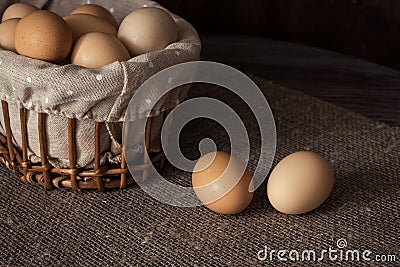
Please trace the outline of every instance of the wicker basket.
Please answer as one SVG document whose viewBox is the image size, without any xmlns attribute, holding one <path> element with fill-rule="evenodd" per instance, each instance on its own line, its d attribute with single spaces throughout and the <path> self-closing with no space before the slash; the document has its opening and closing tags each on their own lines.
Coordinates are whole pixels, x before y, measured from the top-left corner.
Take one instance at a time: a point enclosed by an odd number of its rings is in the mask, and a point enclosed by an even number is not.
<svg viewBox="0 0 400 267">
<path fill-rule="evenodd" d="M 1 65 L 3 74 L 0 78 L 1 106 L 3 115 L 2 130 L 0 137 L 0 161 L 13 171 L 22 174 L 22 181 L 36 185 L 42 186 L 47 190 L 54 188 L 70 188 L 74 190 L 85 189 L 96 189 L 101 192 L 108 188 L 123 188 L 134 183 L 137 179 L 143 180 L 147 178 L 149 167 L 153 164 L 158 170 L 164 166 L 165 160 L 164 153 L 159 149 L 151 149 L 158 145 L 161 133 L 158 127 L 165 119 L 168 113 L 186 94 L 188 88 L 183 89 L 176 94 L 164 99 L 147 120 L 144 145 L 150 153 L 151 162 L 147 162 L 148 157 L 144 156 L 143 162 L 133 168 L 134 179 L 127 166 L 123 147 L 117 156 L 119 161 L 110 161 L 104 160 L 103 130 L 106 123 L 117 122 L 121 124 L 122 109 L 113 113 L 114 117 L 109 121 L 104 112 L 110 103 L 105 104 L 101 116 L 86 118 L 87 110 L 81 110 L 79 114 L 74 113 L 74 109 L 67 105 L 61 107 L 62 112 L 57 113 L 53 110 L 46 110 L 41 103 L 36 106 L 19 96 L 14 99 L 8 98 L 16 90 L 10 81 L 20 81 L 19 72 L 27 74 L 31 68 L 41 70 L 48 68 L 54 71 L 53 67 L 44 62 L 31 60 L 0 49 L 2 57 Z M 125 74 L 124 86 L 135 89 L 146 79 L 161 69 L 179 63 L 198 59 L 200 51 L 200 41 L 195 31 L 187 22 L 172 14 L 184 31 L 179 33 L 186 38 L 172 44 L 164 50 L 140 56 L 115 66 L 116 72 Z M 60 131 L 64 142 L 63 159 L 66 163 L 61 167 L 52 163 L 53 156 L 50 149 L 58 146 L 54 143 L 54 135 L 50 136 L 47 121 L 54 118 L 59 115 L 65 119 L 61 124 L 68 133 L 67 139 L 64 134 L 65 130 Z M 93 163 L 84 166 L 78 162 L 80 153 L 79 124 L 88 119 L 94 135 L 89 131 L 90 140 L 94 140 L 89 159 Z M 124 5 L 149 6 L 159 6 L 156 2 L 144 0 L 125 0 L 121 1 L 95 0 L 94 4 L 101 4 L 110 9 L 112 4 L 120 13 L 113 13 L 119 22 L 128 10 Z M 64 0 L 56 1 L 32 0 L 27 2 L 50 9 L 61 15 L 65 15 L 78 4 L 83 4 L 81 0 L 68 1 Z M 69 77 L 82 73 L 93 76 L 97 70 L 77 69 L 71 73 L 69 67 L 60 71 Z M 46 72 L 36 75 L 49 83 L 47 87 L 63 87 L 64 82 L 46 77 Z M 145 75 L 133 73 L 134 67 L 140 68 L 146 64 L 150 65 L 152 73 L 148 71 Z M 35 160 L 32 160 L 32 142 L 36 142 Z M 123 139 L 112 135 L 108 140 Z M 7 72 L 4 61 L 4 57 L 9 63 Z M 96 88 L 86 85 L 79 85 L 85 88 Z M 109 71 L 113 67 L 107 66 L 104 71 Z M 30 76 L 28 82 L 33 86 Z M 115 80 L 108 84 L 117 84 Z M 110 95 L 107 95 L 107 101 L 110 101 Z M 16 70 L 8 71 L 15 66 Z M 4 10 L 4 6 L 0 5 L 0 9 Z M 55 138 L 62 139 L 57 134 Z M 15 1 L 7 1 L 8 4 Z M 181 57 L 175 59 L 177 55 Z"/>
<path fill-rule="evenodd" d="M 85 189 L 96 189 L 100 192 L 104 192 L 108 188 L 123 188 L 134 183 L 134 180 L 127 167 L 123 151 L 121 154 L 121 162 L 119 165 L 113 164 L 106 164 L 100 165 L 100 139 L 99 122 L 95 122 L 95 130 L 94 134 L 95 138 L 94 148 L 95 152 L 94 168 L 90 169 L 80 169 L 76 168 L 76 139 L 75 135 L 76 127 L 75 119 L 68 119 L 68 135 L 70 168 L 66 169 L 52 168 L 47 159 L 47 149 L 48 145 L 46 137 L 45 121 L 47 114 L 43 113 L 38 113 L 38 128 L 40 143 L 40 152 L 41 164 L 35 164 L 28 160 L 28 151 L 27 147 L 28 141 L 26 121 L 26 108 L 20 108 L 20 119 L 22 139 L 22 147 L 18 147 L 13 144 L 8 105 L 7 101 L 1 101 L 5 125 L 6 136 L 0 135 L 0 160 L 11 170 L 22 174 L 21 181 L 37 185 L 41 185 L 47 190 L 54 188 L 70 188 L 74 190 Z M 145 162 L 146 156 L 143 164 L 133 168 L 137 171 L 136 175 L 142 180 L 146 179 L 146 171 L 151 163 L 159 169 L 163 168 L 165 161 L 165 156 L 163 152 L 152 154 L 152 163 Z M 152 117 L 148 117 L 145 138 L 146 149 L 149 150 L 151 133 Z M 164 120 L 168 112 L 163 112 Z M 77 177 L 81 177 L 78 181 Z"/>
</svg>

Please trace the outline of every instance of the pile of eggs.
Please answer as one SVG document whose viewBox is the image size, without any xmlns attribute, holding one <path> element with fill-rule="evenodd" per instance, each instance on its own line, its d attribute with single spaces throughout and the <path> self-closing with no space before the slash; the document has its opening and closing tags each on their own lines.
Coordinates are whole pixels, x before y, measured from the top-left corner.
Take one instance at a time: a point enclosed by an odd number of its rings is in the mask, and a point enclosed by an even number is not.
<svg viewBox="0 0 400 267">
<path fill-rule="evenodd" d="M 328 161 L 317 153 L 306 151 L 301 151 L 292 154 L 286 157 L 278 163 L 270 174 L 267 185 L 267 194 L 269 201 L 274 208 L 279 211 L 286 214 L 302 214 L 313 210 L 320 206 L 329 196 L 333 188 L 334 182 L 334 177 L 333 170 Z M 245 164 L 239 159 L 225 152 L 218 151 L 209 153 L 201 157 L 197 162 L 193 170 L 192 177 L 192 182 L 193 188 L 198 198 L 206 207 L 215 212 L 223 214 L 235 214 L 241 212 L 249 206 L 253 198 L 254 186 L 252 176 Z"/>
<path fill-rule="evenodd" d="M 4 12 L 0 26 L 0 47 L 30 58 L 42 60 L 58 64 L 70 63 L 90 68 L 99 68 L 117 61 L 126 61 L 133 57 L 149 52 L 161 50 L 178 39 L 178 31 L 175 21 L 167 12 L 159 8 L 149 7 L 138 9 L 127 15 L 120 26 L 108 10 L 98 5 L 88 4 L 79 7 L 63 18 L 52 12 L 45 10 L 40 10 L 36 7 L 25 3 L 17 3 L 8 7 Z"/>
</svg>

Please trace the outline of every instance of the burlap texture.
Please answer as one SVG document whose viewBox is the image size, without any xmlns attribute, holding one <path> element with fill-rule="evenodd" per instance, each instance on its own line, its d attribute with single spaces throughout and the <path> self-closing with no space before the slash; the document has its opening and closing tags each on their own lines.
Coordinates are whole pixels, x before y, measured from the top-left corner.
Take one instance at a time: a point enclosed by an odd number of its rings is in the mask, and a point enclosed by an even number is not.
<svg viewBox="0 0 400 267">
<path fill-rule="evenodd" d="M 31 160 L 35 162 L 39 161 L 39 146 L 37 130 L 37 112 L 43 112 L 51 115 L 47 122 L 47 133 L 49 140 L 49 150 L 50 162 L 57 167 L 68 167 L 68 159 L 67 118 L 78 118 L 77 145 L 78 151 L 77 164 L 81 167 L 91 167 L 94 155 L 93 147 L 94 141 L 94 121 L 103 122 L 101 130 L 101 139 L 102 163 L 106 160 L 118 162 L 121 150 L 120 145 L 122 123 L 127 105 L 135 92 L 144 81 L 162 69 L 176 64 L 198 59 L 201 45 L 197 33 L 188 22 L 171 13 L 179 29 L 178 41 L 170 45 L 163 50 L 145 54 L 135 57 L 126 62 L 116 62 L 99 69 L 90 69 L 70 64 L 61 66 L 42 61 L 27 58 L 8 51 L 0 50 L 0 98 L 7 101 L 10 105 L 11 124 L 15 144 L 21 145 L 19 114 L 18 108 L 22 106 L 29 109 L 28 116 L 29 155 Z M 145 0 L 132 0 L 116 1 L 105 0 L 90 2 L 99 4 L 111 10 L 119 23 L 129 12 L 144 6 L 156 6 L 161 8 L 157 3 Z M 68 14 L 77 6 L 87 3 L 87 1 L 50 1 L 33 0 L 21 2 L 28 2 L 40 7 L 44 7 L 63 16 Z M 173 107 L 186 96 L 188 86 L 183 86 L 162 98 L 153 109 L 152 115 L 157 116 L 165 110 Z M 158 140 L 160 126 L 155 124 L 153 128 L 153 140 Z M 138 108 L 138 117 L 150 107 L 143 100 L 143 105 Z M 15 1 L 7 1 L 0 5 L 2 10 L 6 6 Z M 160 150 L 156 143 L 152 142 L 152 151 Z M 4 134 L 4 128 L 0 131 Z"/>
<path fill-rule="evenodd" d="M 45 191 L 33 186 L 22 184 L 16 176 L 1 168 L 0 189 L 0 266 L 159 266 L 163 265 L 176 266 L 398 266 L 400 254 L 400 181 L 400 129 L 391 127 L 299 93 L 273 84 L 264 80 L 256 80 L 269 100 L 276 120 L 278 139 L 277 152 L 274 165 L 287 154 L 299 150 L 310 150 L 318 152 L 330 160 L 334 168 L 336 181 L 333 193 L 323 205 L 314 211 L 303 215 L 284 215 L 274 210 L 268 202 L 264 185 L 257 191 L 249 208 L 239 215 L 227 216 L 214 213 L 203 207 L 193 208 L 178 208 L 158 203 L 137 187 L 100 194 L 95 192 Z M 390 264 L 361 261 L 357 262 L 333 261 L 325 260 L 321 262 L 297 262 L 261 261 L 257 260 L 257 252 L 266 246 L 270 249 L 309 250 L 337 249 L 336 240 L 347 239 L 347 249 L 370 250 L 375 254 L 397 254 L 397 262 Z M 260 140 L 256 124 L 246 106 L 225 90 L 213 86 L 195 85 L 191 91 L 190 97 L 203 96 L 217 97 L 236 109 L 248 128 L 252 149 L 250 169 L 254 170 L 257 159 Z M 206 136 L 214 139 L 222 151 L 230 148 L 223 128 L 208 120 L 196 120 L 184 128 L 181 139 L 184 154 L 193 159 L 197 155 L 198 141 Z M 181 172 L 168 165 L 162 174 L 171 181 L 181 184 L 190 184 L 190 174 Z"/>
</svg>

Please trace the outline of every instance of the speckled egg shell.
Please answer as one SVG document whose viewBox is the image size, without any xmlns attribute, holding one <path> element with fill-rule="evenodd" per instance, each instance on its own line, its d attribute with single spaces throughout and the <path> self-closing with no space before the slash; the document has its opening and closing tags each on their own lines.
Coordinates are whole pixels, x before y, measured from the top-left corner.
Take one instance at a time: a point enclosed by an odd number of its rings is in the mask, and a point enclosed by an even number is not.
<svg viewBox="0 0 400 267">
<path fill-rule="evenodd" d="M 20 20 L 16 27 L 15 34 L 15 47 L 17 52 L 22 55 L 51 62 L 59 62 L 65 59 L 69 54 L 72 47 L 72 35 L 68 26 L 62 18 L 56 14 L 49 11 L 41 10 L 40 11 L 36 11 L 26 16 Z"/>
</svg>

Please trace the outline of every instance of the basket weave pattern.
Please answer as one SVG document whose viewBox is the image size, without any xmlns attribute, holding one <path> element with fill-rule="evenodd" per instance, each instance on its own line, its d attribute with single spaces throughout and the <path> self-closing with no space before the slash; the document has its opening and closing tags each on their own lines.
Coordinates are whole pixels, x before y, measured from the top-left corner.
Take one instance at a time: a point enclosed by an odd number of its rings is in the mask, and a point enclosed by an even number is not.
<svg viewBox="0 0 400 267">
<path fill-rule="evenodd" d="M 0 135 L 0 160 L 11 170 L 22 174 L 21 181 L 37 185 L 41 185 L 47 190 L 54 188 L 70 188 L 74 190 L 85 189 L 96 189 L 100 192 L 104 192 L 108 188 L 123 188 L 134 183 L 134 179 L 130 173 L 125 160 L 124 149 L 122 149 L 121 158 L 121 162 L 119 165 L 113 164 L 100 164 L 100 123 L 95 121 L 94 144 L 95 155 L 94 162 L 94 167 L 89 169 L 80 168 L 76 168 L 76 119 L 72 118 L 68 118 L 68 141 L 69 169 L 54 168 L 48 163 L 47 158 L 48 143 L 46 136 L 46 126 L 45 122 L 48 115 L 44 113 L 37 113 L 38 119 L 38 129 L 40 144 L 40 156 L 41 160 L 40 164 L 34 164 L 28 158 L 28 146 L 29 142 L 27 133 L 26 116 L 27 111 L 24 107 L 20 108 L 21 143 L 22 147 L 14 146 L 12 139 L 12 134 L 8 104 L 6 101 L 2 100 L 2 106 L 6 136 Z M 146 156 L 143 164 L 134 167 L 135 177 L 142 180 L 147 179 L 147 171 L 151 163 L 161 170 L 165 163 L 165 156 L 163 151 L 152 156 L 151 162 L 146 162 Z M 145 136 L 145 145 L 149 152 L 152 120 L 150 116 L 147 120 Z M 164 112 L 164 120 L 168 114 Z"/>
</svg>

